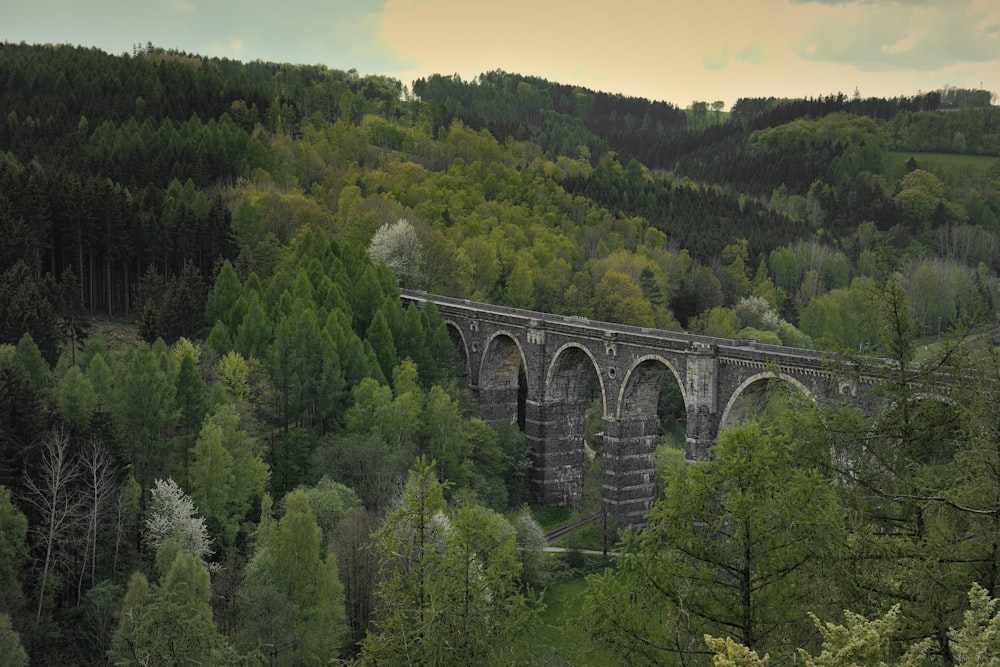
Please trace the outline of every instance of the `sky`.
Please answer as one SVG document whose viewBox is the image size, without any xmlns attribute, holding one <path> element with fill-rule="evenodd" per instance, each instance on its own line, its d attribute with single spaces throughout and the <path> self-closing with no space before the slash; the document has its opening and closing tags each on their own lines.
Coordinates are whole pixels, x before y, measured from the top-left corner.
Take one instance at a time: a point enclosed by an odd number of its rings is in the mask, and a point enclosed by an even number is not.
<svg viewBox="0 0 1000 667">
<path fill-rule="evenodd" d="M 434 74 L 459 75 L 464 81 L 497 69 L 591 89 L 670 102 L 683 108 L 695 101 L 723 101 L 727 109 L 740 97 L 805 97 L 858 91 L 862 97 L 909 95 L 950 86 L 1000 91 L 1000 0 L 502 0 L 87 0 L 6 0 L 0 8 L 0 42 L 89 45 L 114 54 L 131 52 L 134 44 L 147 44 L 208 56 L 307 64 L 394 77 L 410 88 L 414 79 Z"/>
</svg>

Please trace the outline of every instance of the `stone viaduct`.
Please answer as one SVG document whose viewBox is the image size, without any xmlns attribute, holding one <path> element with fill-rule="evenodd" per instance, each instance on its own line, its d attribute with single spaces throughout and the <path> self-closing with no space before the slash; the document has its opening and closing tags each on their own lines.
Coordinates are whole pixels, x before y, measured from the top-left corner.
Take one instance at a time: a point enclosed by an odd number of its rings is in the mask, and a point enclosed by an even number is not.
<svg viewBox="0 0 1000 667">
<path fill-rule="evenodd" d="M 484 418 L 495 423 L 520 421 L 533 448 L 532 482 L 539 499 L 546 504 L 578 507 L 582 500 L 584 461 L 584 411 L 595 388 L 603 410 L 603 500 L 606 511 L 622 525 L 639 524 L 650 508 L 655 494 L 655 454 L 660 423 L 656 408 L 667 372 L 676 380 L 686 408 L 686 456 L 688 460 L 703 459 L 721 429 L 739 419 L 742 401 L 775 380 L 788 382 L 816 400 L 855 397 L 854 385 L 837 379 L 824 362 L 825 355 L 815 351 L 642 328 L 510 308 L 403 290 L 402 301 L 422 306 L 428 299 L 434 302 L 468 366 L 470 383 L 478 398 Z"/>
</svg>

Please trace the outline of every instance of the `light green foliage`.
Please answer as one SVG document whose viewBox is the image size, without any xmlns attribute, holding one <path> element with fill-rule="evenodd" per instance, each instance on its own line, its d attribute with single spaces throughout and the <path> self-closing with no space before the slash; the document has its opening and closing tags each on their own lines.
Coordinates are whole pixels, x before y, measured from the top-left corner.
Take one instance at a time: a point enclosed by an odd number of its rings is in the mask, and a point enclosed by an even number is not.
<svg viewBox="0 0 1000 667">
<path fill-rule="evenodd" d="M 513 307 L 527 309 L 533 309 L 535 305 L 534 288 L 534 271 L 531 260 L 518 258 L 511 268 L 506 284 L 505 302 Z"/>
<path fill-rule="evenodd" d="M 13 612 L 21 603 L 21 570 L 28 556 L 26 541 L 28 524 L 25 515 L 13 504 L 11 492 L 0 484 L 0 609 Z"/>
<path fill-rule="evenodd" d="M 797 656 L 806 667 L 854 667 L 858 666 L 883 667 L 918 667 L 925 664 L 929 644 L 927 640 L 914 644 L 900 657 L 893 659 L 892 635 L 899 627 L 899 608 L 898 604 L 881 617 L 870 620 L 846 610 L 844 624 L 824 623 L 814 616 L 810 615 L 823 640 L 820 653 L 814 656 L 804 649 L 798 649 Z M 768 655 L 761 657 L 754 651 L 728 637 L 720 638 L 705 635 L 705 641 L 713 656 L 713 666 L 718 667 L 766 667 L 771 663 Z"/>
<path fill-rule="evenodd" d="M 922 326 L 922 331 L 938 336 L 950 327 L 962 324 L 989 311 L 977 284 L 976 272 L 958 261 L 938 258 L 934 259 L 914 259 L 904 263 L 900 271 L 913 311 L 914 320 Z"/>
<path fill-rule="evenodd" d="M 807 667 L 837 667 L 853 665 L 875 665 L 887 667 L 886 660 L 891 652 L 891 635 L 898 628 L 900 608 L 897 604 L 881 617 L 870 620 L 849 611 L 844 612 L 845 620 L 843 625 L 821 621 L 811 614 L 813 621 L 823 638 L 822 651 L 814 657 L 801 648 L 798 653 Z M 899 667 L 913 667 L 922 664 L 931 643 L 926 640 L 912 646 L 895 664 Z"/>
<path fill-rule="evenodd" d="M 230 313 L 242 292 L 242 286 L 231 262 L 227 259 L 223 263 L 216 277 L 214 285 L 207 298 L 205 313 L 205 321 L 209 327 L 213 327 L 217 322 L 222 322 L 231 332 L 241 323 L 233 321 L 230 317 Z"/>
<path fill-rule="evenodd" d="M 176 551 L 171 564 L 157 587 L 151 587 L 144 576 L 137 572 L 132 576 L 123 604 L 118 628 L 112 640 L 109 658 L 112 665 L 137 665 L 150 664 L 179 665 L 199 662 L 218 665 L 239 664 L 237 656 L 233 655 L 213 623 L 208 570 L 202 561 L 188 551 L 182 549 Z"/>
<path fill-rule="evenodd" d="M 333 480 L 325 475 L 315 486 L 303 488 L 316 521 L 322 532 L 322 550 L 325 554 L 332 542 L 334 532 L 337 526 L 351 510 L 362 507 L 362 503 L 356 492 L 352 489 L 339 482 Z"/>
<path fill-rule="evenodd" d="M 754 651 L 740 644 L 729 637 L 721 638 L 705 635 L 704 639 L 709 650 L 714 654 L 712 660 L 713 667 L 767 667 L 770 663 L 770 658 L 766 653 L 762 658 Z"/>
<path fill-rule="evenodd" d="M 37 391 L 43 391 L 51 385 L 52 375 L 49 365 L 45 360 L 39 348 L 29 333 L 24 333 L 19 340 L 15 348 L 14 359 L 28 372 Z"/>
<path fill-rule="evenodd" d="M 641 288 L 623 273 L 611 270 L 607 271 L 595 287 L 594 293 L 593 316 L 599 320 L 648 327 L 654 326 L 653 310 L 648 300 L 643 296 Z"/>
<path fill-rule="evenodd" d="M 724 307 L 715 307 L 698 316 L 690 328 L 692 332 L 704 335 L 723 338 L 736 338 L 740 329 L 740 318 L 733 309 Z"/>
<path fill-rule="evenodd" d="M 398 416 L 395 424 L 389 423 L 390 430 L 385 432 L 390 443 L 400 447 L 408 446 L 412 443 L 416 436 L 425 406 L 426 398 L 423 391 L 418 384 L 417 367 L 412 361 L 405 360 L 393 369 L 392 373 L 395 411 Z"/>
<path fill-rule="evenodd" d="M 58 382 L 55 388 L 56 401 L 75 433 L 84 432 L 88 427 L 91 412 L 97 403 L 97 396 L 91 383 L 79 367 L 74 365 L 70 367 Z"/>
<path fill-rule="evenodd" d="M 772 250 L 769 254 L 768 265 L 776 286 L 787 294 L 792 294 L 798 286 L 802 272 L 795 254 L 789 246 L 782 246 Z"/>
<path fill-rule="evenodd" d="M 747 140 L 749 152 L 765 153 L 792 150 L 805 153 L 813 160 L 812 154 L 827 155 L 836 146 L 839 154 L 831 160 L 830 171 L 836 181 L 846 182 L 857 173 L 861 171 L 880 173 L 887 146 L 882 128 L 873 118 L 835 113 L 820 119 L 798 119 L 782 125 L 753 132 Z"/>
<path fill-rule="evenodd" d="M 382 581 L 378 591 L 382 612 L 376 620 L 376 630 L 367 636 L 364 643 L 364 651 L 373 662 L 390 662 L 412 651 L 414 656 L 420 656 L 419 662 L 429 662 L 433 652 L 440 649 L 429 635 L 437 616 L 434 605 L 434 591 L 435 574 L 446 546 L 446 519 L 443 513 L 445 506 L 442 484 L 437 480 L 436 472 L 422 458 L 415 469 L 411 470 L 399 507 L 388 514 L 375 535 L 377 552 L 381 561 Z"/>
<path fill-rule="evenodd" d="M 371 378 L 365 378 L 352 391 L 354 402 L 345 415 L 345 424 L 348 431 L 356 434 L 375 433 L 389 443 L 391 435 L 398 432 L 398 425 L 404 423 L 397 407 L 393 402 L 392 389 Z"/>
<path fill-rule="evenodd" d="M 182 446 L 186 448 L 194 439 L 196 433 L 201 427 L 207 412 L 207 400 L 205 386 L 198 369 L 199 360 L 201 349 L 182 336 L 174 345 L 172 350 L 174 370 L 174 398 L 177 409 L 177 424 L 184 441 Z"/>
<path fill-rule="evenodd" d="M 752 267 L 748 266 L 749 258 L 748 242 L 743 238 L 736 242 L 728 245 L 723 249 L 721 259 L 724 267 L 719 277 L 722 284 L 724 298 L 726 303 L 733 303 L 749 294 L 751 289 L 749 273 Z"/>
<path fill-rule="evenodd" d="M 124 355 L 117 370 L 115 412 L 121 420 L 132 448 L 131 457 L 135 466 L 137 479 L 143 488 L 148 488 L 154 476 L 163 471 L 167 463 L 165 436 L 167 430 L 175 421 L 174 396 L 175 388 L 158 354 L 147 343 L 142 343 L 137 347 L 130 349 Z"/>
<path fill-rule="evenodd" d="M 958 667 L 997 667 L 1000 663 L 1000 615 L 997 614 L 998 600 L 990 597 L 988 591 L 975 582 L 968 594 L 970 608 L 965 612 L 963 625 L 950 633 L 951 647 Z"/>
<path fill-rule="evenodd" d="M 518 593 L 519 558 L 514 527 L 501 516 L 465 497 L 449 512 L 444 502 L 443 489 L 432 466 L 421 459 L 411 472 L 400 506 L 389 514 L 375 536 L 383 574 L 377 597 L 381 603 L 375 624 L 363 643 L 362 664 L 395 664 L 403 661 L 431 665 L 466 664 L 508 664 L 523 646 L 534 611 Z"/>
<path fill-rule="evenodd" d="M 879 618 L 870 619 L 846 610 L 844 624 L 824 622 L 814 615 L 809 614 L 823 639 L 820 652 L 814 656 L 804 649 L 798 649 L 798 656 L 807 667 L 852 667 L 860 665 L 886 667 L 917 667 L 930 663 L 928 656 L 932 640 L 926 639 L 909 645 L 901 656 L 893 657 L 898 652 L 896 636 L 899 631 L 902 618 L 898 603 Z M 1000 664 L 1000 618 L 997 614 L 997 599 L 991 599 L 985 588 L 974 582 L 968 594 L 969 608 L 965 613 L 962 626 L 949 633 L 949 647 L 957 667 L 994 667 Z M 706 635 L 704 640 L 713 654 L 713 664 L 717 667 L 766 667 L 769 663 L 768 655 L 760 659 L 755 652 L 729 638 L 719 638 Z"/>
<path fill-rule="evenodd" d="M 633 664 L 657 663 L 672 651 L 697 652 L 703 634 L 735 634 L 744 645 L 759 652 L 785 650 L 783 640 L 789 639 L 793 646 L 807 639 L 812 632 L 804 621 L 807 608 L 829 605 L 835 585 L 830 568 L 843 541 L 843 521 L 834 491 L 817 471 L 809 467 L 791 439 L 756 422 L 746 422 L 723 433 L 709 460 L 680 467 L 668 482 L 664 498 L 655 504 L 643 532 L 627 536 L 622 548 L 630 556 L 621 560 L 616 571 L 593 578 L 586 608 L 594 639 Z"/>
<path fill-rule="evenodd" d="M 945 219 L 941 222 L 965 223 L 967 216 L 965 210 L 960 206 L 945 199 L 945 188 L 940 179 L 930 172 L 920 169 L 916 169 L 905 175 L 900 183 L 899 190 L 893 198 L 903 215 L 924 227 L 930 226 L 939 208 L 944 211 Z"/>
<path fill-rule="evenodd" d="M 234 406 L 222 405 L 205 422 L 195 444 L 191 466 L 192 499 L 202 511 L 211 534 L 215 535 L 222 550 L 233 547 L 249 511 L 265 490 L 269 474 L 268 465 L 262 461 L 256 442 L 240 425 L 240 417 Z"/>
<path fill-rule="evenodd" d="M 782 341 L 779 335 L 772 331 L 761 330 L 750 327 L 745 327 L 738 332 L 736 338 L 754 341 L 770 345 L 781 345 Z"/>
<path fill-rule="evenodd" d="M 96 352 L 87 365 L 85 370 L 85 374 L 99 400 L 107 407 L 113 399 L 113 384 L 114 380 L 112 371 L 104 357 L 100 352 Z"/>
<path fill-rule="evenodd" d="M 220 358 L 215 367 L 215 374 L 218 381 L 225 389 L 228 395 L 237 402 L 246 401 L 250 395 L 249 368 L 247 361 L 240 353 L 234 351 L 225 354 Z"/>
<path fill-rule="evenodd" d="M 782 321 L 775 309 L 767 300 L 760 297 L 745 297 L 736 304 L 734 309 L 741 322 L 742 326 L 770 331 L 777 331 Z"/>
<path fill-rule="evenodd" d="M 872 347 L 877 341 L 877 318 L 875 312 L 875 283 L 871 278 L 861 277 L 854 280 L 848 289 L 835 289 L 811 301 L 801 314 L 800 325 L 803 331 L 825 347 L 834 349 L 861 350 Z"/>
<path fill-rule="evenodd" d="M 9 615 L 5 612 L 0 612 L 0 665 L 7 667 L 25 667 L 28 663 L 28 656 L 24 648 L 21 643 L 19 634 L 11 625 L 11 620 Z"/>
<path fill-rule="evenodd" d="M 440 386 L 433 386 L 428 394 L 423 419 L 424 426 L 427 437 L 426 453 L 440 465 L 440 473 L 443 479 L 459 486 L 465 486 L 472 479 L 471 444 L 466 435 L 463 421 L 457 403 Z"/>
<path fill-rule="evenodd" d="M 109 662 L 114 665 L 128 665 L 139 664 L 140 659 L 147 658 L 147 650 L 142 646 L 146 639 L 145 619 L 147 610 L 152 602 L 152 593 L 147 577 L 138 571 L 132 575 L 121 607 L 119 624 L 114 636 L 109 654 Z"/>
<path fill-rule="evenodd" d="M 809 269 L 805 273 L 793 300 L 795 306 L 801 315 L 804 310 L 813 300 L 825 294 L 827 290 L 821 274 L 817 270 Z"/>
<path fill-rule="evenodd" d="M 322 536 L 311 509 L 307 493 L 297 489 L 284 498 L 285 514 L 276 521 L 270 516 L 270 508 L 265 504 L 254 550 L 241 591 L 242 643 L 247 649 L 256 651 L 278 665 L 325 664 L 337 657 L 346 632 L 343 588 L 339 579 L 335 554 L 329 553 L 323 558 L 321 551 Z"/>
</svg>

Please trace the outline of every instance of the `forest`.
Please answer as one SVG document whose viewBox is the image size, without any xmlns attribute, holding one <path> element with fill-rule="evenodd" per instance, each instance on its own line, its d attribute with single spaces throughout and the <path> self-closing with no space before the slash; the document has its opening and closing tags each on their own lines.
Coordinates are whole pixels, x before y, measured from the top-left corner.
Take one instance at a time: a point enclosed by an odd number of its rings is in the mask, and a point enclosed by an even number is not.
<svg viewBox="0 0 1000 667">
<path fill-rule="evenodd" d="M 0 48 L 0 470 L 0 665 L 312 665 L 317 664 L 675 665 L 978 665 L 1000 660 L 1000 327 L 1000 110 L 991 91 L 948 88 L 886 100 L 834 92 L 821 98 L 760 98 L 677 106 L 496 70 L 467 81 L 442 74 L 411 82 L 318 66 L 209 58 L 145 44 L 119 56 L 81 47 L 1 43 Z M 662 389 L 656 501 L 641 531 L 592 526 L 547 552 L 546 530 L 600 508 L 600 416 L 588 407 L 586 507 L 542 508 L 530 483 L 532 447 L 517 425 L 485 422 L 446 324 L 433 305 L 402 307 L 400 288 L 605 321 L 822 350 L 837 374 L 879 367 L 878 413 L 811 401 L 777 383 L 748 419 L 721 433 L 707 461 L 684 462 L 684 409 L 676 385 Z"/>
</svg>

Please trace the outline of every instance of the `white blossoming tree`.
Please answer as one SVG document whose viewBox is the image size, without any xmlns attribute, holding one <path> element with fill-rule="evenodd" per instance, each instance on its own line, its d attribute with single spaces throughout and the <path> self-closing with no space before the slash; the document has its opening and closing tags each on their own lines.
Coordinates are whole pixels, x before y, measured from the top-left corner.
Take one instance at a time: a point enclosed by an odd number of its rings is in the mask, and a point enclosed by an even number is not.
<svg viewBox="0 0 1000 667">
<path fill-rule="evenodd" d="M 384 223 L 375 233 L 367 250 L 374 264 L 385 263 L 399 282 L 402 287 L 413 288 L 417 287 L 421 280 L 422 245 L 412 224 L 407 219 L 400 219 L 395 223 Z"/>
<path fill-rule="evenodd" d="M 169 539 L 176 539 L 182 548 L 204 561 L 212 555 L 211 540 L 206 527 L 205 519 L 197 514 L 197 510 L 190 496 L 183 491 L 171 478 L 156 480 L 152 490 L 145 526 L 145 543 L 154 553 Z"/>
</svg>

